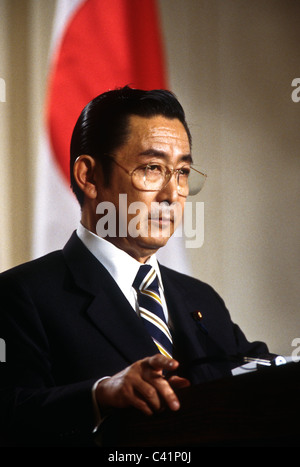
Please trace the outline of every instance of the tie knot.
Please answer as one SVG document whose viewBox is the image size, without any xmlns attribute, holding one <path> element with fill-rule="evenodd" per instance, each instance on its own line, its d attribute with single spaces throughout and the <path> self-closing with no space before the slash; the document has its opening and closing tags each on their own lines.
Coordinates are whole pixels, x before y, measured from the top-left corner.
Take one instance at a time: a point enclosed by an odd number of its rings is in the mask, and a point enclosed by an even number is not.
<svg viewBox="0 0 300 467">
<path fill-rule="evenodd" d="M 149 289 L 149 288 L 156 289 L 158 288 L 158 284 L 157 275 L 154 268 L 152 266 L 148 265 L 142 265 L 140 267 L 133 283 L 133 287 L 138 291 Z"/>
</svg>

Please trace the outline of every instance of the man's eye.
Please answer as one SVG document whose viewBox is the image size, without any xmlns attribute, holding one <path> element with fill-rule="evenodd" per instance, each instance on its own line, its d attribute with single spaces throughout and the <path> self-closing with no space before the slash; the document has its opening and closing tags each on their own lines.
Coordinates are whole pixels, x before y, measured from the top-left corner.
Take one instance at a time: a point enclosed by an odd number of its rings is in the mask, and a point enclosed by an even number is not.
<svg viewBox="0 0 300 467">
<path fill-rule="evenodd" d="M 179 175 L 181 176 L 188 177 L 190 173 L 190 168 L 188 167 L 184 167 L 179 170 Z"/>
<path fill-rule="evenodd" d="M 162 171 L 162 167 L 160 165 L 154 164 L 148 164 L 147 167 L 147 171 L 156 172 L 157 172 L 161 173 Z"/>
</svg>

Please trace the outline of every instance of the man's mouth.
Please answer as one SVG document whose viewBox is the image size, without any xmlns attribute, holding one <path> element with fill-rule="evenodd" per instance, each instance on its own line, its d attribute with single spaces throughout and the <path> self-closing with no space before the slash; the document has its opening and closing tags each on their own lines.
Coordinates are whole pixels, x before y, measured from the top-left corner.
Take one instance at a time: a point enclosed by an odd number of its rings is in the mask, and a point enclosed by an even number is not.
<svg viewBox="0 0 300 467">
<path fill-rule="evenodd" d="M 149 219 L 157 221 L 174 221 L 174 214 L 169 213 L 171 214 L 167 215 L 165 214 L 163 215 L 158 215 L 160 216 L 154 215 L 155 216 L 151 215 L 149 217 Z"/>
<path fill-rule="evenodd" d="M 170 223 L 170 222 L 174 223 L 176 213 L 175 212 L 174 206 L 164 205 L 165 204 L 161 204 L 150 211 L 149 215 L 149 219 L 155 222 L 166 223 Z"/>
<path fill-rule="evenodd" d="M 162 216 L 149 216 L 149 221 L 162 227 L 165 226 L 169 225 L 174 223 L 174 215 L 166 215 Z"/>
</svg>

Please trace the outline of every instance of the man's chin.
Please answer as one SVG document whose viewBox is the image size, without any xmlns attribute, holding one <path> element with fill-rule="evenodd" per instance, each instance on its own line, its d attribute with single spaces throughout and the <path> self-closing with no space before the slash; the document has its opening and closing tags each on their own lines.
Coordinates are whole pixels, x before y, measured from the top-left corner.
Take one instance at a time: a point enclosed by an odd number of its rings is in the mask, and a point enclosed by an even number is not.
<svg viewBox="0 0 300 467">
<path fill-rule="evenodd" d="M 145 249 L 156 250 L 166 245 L 170 237 L 170 235 L 164 235 L 163 232 L 159 235 L 143 237 L 138 237 L 138 241 L 139 245 L 145 248 Z"/>
</svg>

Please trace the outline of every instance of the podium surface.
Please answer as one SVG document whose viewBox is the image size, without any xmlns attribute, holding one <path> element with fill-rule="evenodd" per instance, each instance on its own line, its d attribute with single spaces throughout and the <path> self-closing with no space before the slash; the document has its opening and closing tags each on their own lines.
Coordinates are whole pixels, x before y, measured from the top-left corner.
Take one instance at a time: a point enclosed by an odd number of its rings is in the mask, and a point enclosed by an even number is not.
<svg viewBox="0 0 300 467">
<path fill-rule="evenodd" d="M 263 367 L 254 372 L 249 373 L 204 383 L 177 391 L 182 406 L 178 412 L 172 412 L 168 410 L 150 417 L 146 416 L 134 409 L 118 410 L 104 421 L 100 429 L 99 435 L 103 446 L 134 446 L 138 447 L 157 446 L 245 446 L 249 445 L 264 446 L 297 446 L 300 442 L 300 363 L 290 363 L 277 367 Z"/>
</svg>

